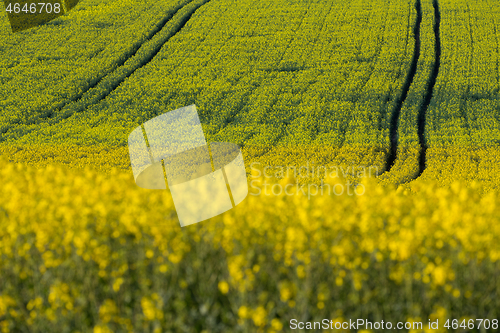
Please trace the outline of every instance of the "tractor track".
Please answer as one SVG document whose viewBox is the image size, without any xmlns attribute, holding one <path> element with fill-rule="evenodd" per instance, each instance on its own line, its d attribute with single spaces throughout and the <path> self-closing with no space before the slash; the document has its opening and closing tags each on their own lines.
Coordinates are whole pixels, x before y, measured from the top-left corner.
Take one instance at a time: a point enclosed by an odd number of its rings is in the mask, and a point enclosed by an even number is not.
<svg viewBox="0 0 500 333">
<path fill-rule="evenodd" d="M 438 0 L 433 0 L 434 14 L 434 28 L 433 26 L 435 42 L 435 59 L 424 99 L 424 103 L 419 111 L 418 118 L 418 135 L 420 147 L 419 164 L 419 171 L 416 177 L 417 178 L 421 176 L 426 167 L 426 162 L 427 144 L 425 138 L 426 114 L 432 98 L 433 97 L 433 93 L 437 78 L 439 74 L 441 58 L 441 50 L 440 27 L 441 18 Z"/>
<path fill-rule="evenodd" d="M 88 108 L 104 100 L 128 78 L 138 70 L 151 62 L 167 42 L 183 29 L 196 11 L 211 0 L 193 0 L 177 7 L 162 19 L 148 35 L 145 41 L 138 45 L 113 67 L 113 69 L 104 74 L 76 97 L 66 101 L 45 115 L 32 120 L 30 125 L 40 120 L 45 120 L 52 124 L 56 123 Z M 415 6 L 417 13 L 416 21 L 413 30 L 415 39 L 413 56 L 401 95 L 397 102 L 390 121 L 390 149 L 386 163 L 388 172 L 393 166 L 397 157 L 398 145 L 398 125 L 402 107 L 407 97 L 417 71 L 417 67 L 420 56 L 421 42 L 421 27 L 423 15 L 422 10 L 422 0 L 416 0 Z M 425 171 L 426 163 L 427 144 L 425 138 L 426 114 L 432 98 L 435 84 L 439 73 L 441 52 L 440 25 L 441 18 L 438 0 L 433 0 L 434 14 L 435 59 L 425 92 L 422 105 L 418 113 L 418 127 L 417 131 L 420 148 L 419 157 L 419 170 L 415 180 Z M 143 47 L 159 35 L 171 21 L 175 21 L 173 30 L 160 36 L 160 41 L 149 47 L 148 52 L 141 52 Z M 121 75 L 117 78 L 112 75 L 122 71 Z M 2 130 L 0 135 L 8 132 L 10 128 Z M 131 65 L 127 63 L 132 60 L 137 60 Z M 0 137 L 0 142 L 6 139 Z M 179 14 L 184 16 L 178 18 Z"/>
<path fill-rule="evenodd" d="M 417 134 L 420 148 L 418 157 L 419 169 L 417 175 L 412 179 L 416 179 L 421 176 L 426 167 L 427 143 L 425 138 L 426 116 L 434 91 L 435 86 L 439 72 L 441 60 L 441 49 L 440 28 L 441 18 L 438 0 L 433 0 L 434 18 L 433 33 L 434 31 L 434 60 L 424 93 L 422 105 L 418 110 L 417 121 Z M 415 39 L 414 52 L 407 78 L 400 98 L 391 117 L 390 130 L 390 149 L 386 163 L 386 169 L 388 173 L 394 165 L 397 157 L 398 147 L 398 126 L 401 113 L 402 107 L 407 97 L 417 71 L 417 66 L 419 61 L 421 50 L 421 26 L 423 17 L 421 0 L 417 0 L 416 5 L 417 14 L 416 23 L 414 27 L 414 33 Z"/>
<path fill-rule="evenodd" d="M 151 62 L 165 44 L 173 37 L 182 30 L 195 12 L 201 7 L 211 0 L 204 0 L 194 5 L 192 5 L 198 1 L 194 0 L 183 4 L 175 8 L 158 23 L 149 33 L 145 40 L 130 51 L 108 71 L 101 76 L 75 97 L 63 102 L 43 115 L 31 119 L 25 125 L 33 125 L 41 120 L 53 124 L 65 119 L 78 112 L 83 111 L 89 107 L 98 103 L 106 98 L 128 78 L 139 69 Z M 173 21 L 174 27 L 170 33 L 162 34 L 162 31 Z M 6 134 L 12 127 L 2 129 L 1 134 Z M 144 51 L 140 49 L 147 47 L 149 48 Z M 0 141 L 4 141 L 4 138 L 0 138 Z M 184 14 L 180 19 L 178 16 Z M 154 43 L 156 38 L 160 39 Z M 155 45 L 148 45 L 153 42 Z M 129 64 L 132 60 L 134 64 Z"/>
<path fill-rule="evenodd" d="M 154 57 L 158 54 L 162 47 L 172 38 L 183 29 L 194 13 L 201 7 L 211 0 L 204 0 L 197 5 L 192 7 L 186 15 L 180 19 L 172 33 L 168 34 L 162 38 L 161 42 L 154 46 L 140 59 L 138 59 L 137 63 L 129 67 L 132 68 L 125 69 L 125 73 L 117 80 L 110 82 L 109 87 L 105 88 L 102 92 L 100 91 L 96 92 L 96 96 L 90 101 L 79 106 L 73 113 L 82 111 L 86 109 L 90 106 L 98 103 L 106 98 L 128 78 L 141 68 L 145 66 L 152 61 Z M 171 22 L 181 10 L 191 5 L 195 1 L 192 1 L 177 9 L 173 14 L 169 15 L 164 19 L 162 21 L 161 28 L 156 31 L 150 38 L 139 47 L 136 53 L 149 41 L 151 40 L 163 30 L 169 22 Z M 126 61 L 133 59 L 133 56 L 127 59 L 122 65 L 100 80 L 105 83 L 106 77 L 118 71 L 126 65 Z M 72 115 L 71 114 L 67 115 L 62 114 L 64 119 Z M 84 96 L 82 96 L 76 103 L 80 102 Z"/>
<path fill-rule="evenodd" d="M 92 84 L 83 91 L 78 97 L 67 102 L 61 109 L 68 104 L 72 102 L 79 102 L 84 96 L 87 93 L 92 89 L 98 86 L 107 76 L 121 67 L 124 66 L 127 61 L 135 56 L 139 50 L 146 42 L 150 40 L 163 29 L 170 20 L 184 7 L 190 3 L 183 5 L 179 6 L 173 10 L 173 12 L 165 16 L 155 27 L 148 35 L 145 41 L 134 48 L 130 54 L 120 61 L 113 66 L 113 69 L 109 71 L 105 74 L 100 77 L 96 82 Z"/>
<path fill-rule="evenodd" d="M 398 125 L 402 107 L 406 99 L 415 76 L 420 55 L 420 50 L 421 46 L 420 35 L 422 18 L 423 14 L 422 13 L 421 0 L 417 0 L 415 6 L 417 13 L 416 21 L 413 30 L 415 41 L 414 46 L 414 50 L 409 72 L 408 73 L 403 87 L 403 91 L 397 102 L 391 118 L 389 131 L 390 133 L 390 148 L 386 163 L 387 167 L 387 172 L 390 171 L 394 164 L 396 159 L 398 147 Z"/>
</svg>

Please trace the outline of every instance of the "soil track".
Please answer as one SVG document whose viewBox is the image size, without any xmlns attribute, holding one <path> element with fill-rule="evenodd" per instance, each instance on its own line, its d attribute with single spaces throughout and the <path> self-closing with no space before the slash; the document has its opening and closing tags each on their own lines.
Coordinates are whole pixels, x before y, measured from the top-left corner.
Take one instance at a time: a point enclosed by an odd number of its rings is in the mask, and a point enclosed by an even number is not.
<svg viewBox="0 0 500 333">
<path fill-rule="evenodd" d="M 388 157 L 386 162 L 387 166 L 386 171 L 390 171 L 396 159 L 398 144 L 398 125 L 401 112 L 402 106 L 407 97 L 410 88 L 413 82 L 415 76 L 420 55 L 420 50 L 421 46 L 420 35 L 422 16 L 421 0 L 417 0 L 416 5 L 417 16 L 413 32 L 415 40 L 413 56 L 408 74 L 406 78 L 402 93 L 397 103 L 392 115 L 390 125 L 390 148 Z"/>
<path fill-rule="evenodd" d="M 419 111 L 418 120 L 418 134 L 420 147 L 419 166 L 419 171 L 417 178 L 422 174 L 426 166 L 426 158 L 427 146 L 424 134 L 425 133 L 426 117 L 427 110 L 430 104 L 433 94 L 435 84 L 439 73 L 441 52 L 440 25 L 441 18 L 438 0 L 433 0 L 434 13 L 435 21 L 434 19 L 435 54 L 435 59 L 425 96 L 423 105 Z"/>
</svg>

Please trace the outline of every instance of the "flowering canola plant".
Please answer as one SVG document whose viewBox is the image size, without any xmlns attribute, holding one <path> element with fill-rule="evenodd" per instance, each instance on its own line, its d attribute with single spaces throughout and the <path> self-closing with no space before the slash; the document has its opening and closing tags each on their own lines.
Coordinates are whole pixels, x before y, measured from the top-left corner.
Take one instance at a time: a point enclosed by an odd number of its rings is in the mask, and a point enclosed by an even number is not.
<svg viewBox="0 0 500 333">
<path fill-rule="evenodd" d="M 40 168 L 4 162 L 0 175 L 3 184 L 0 199 L 0 325 L 3 332 L 31 331 L 128 332 L 200 331 L 275 332 L 289 329 L 289 320 L 307 315 L 310 321 L 368 318 L 402 321 L 412 318 L 494 318 L 499 308 L 498 285 L 490 281 L 499 272 L 500 246 L 500 195 L 494 191 L 483 192 L 479 183 L 466 186 L 459 181 L 444 187 L 435 182 L 415 183 L 411 191 L 366 181 L 364 195 L 314 196 L 309 199 L 302 194 L 258 196 L 251 195 L 234 209 L 204 222 L 180 229 L 169 191 L 145 190 L 137 187 L 130 172 L 112 169 L 107 175 L 90 168 L 80 169 L 51 165 Z M 325 180 L 330 185 L 342 180 L 336 178 Z M 284 178 L 280 184 L 293 183 L 294 179 Z"/>
</svg>

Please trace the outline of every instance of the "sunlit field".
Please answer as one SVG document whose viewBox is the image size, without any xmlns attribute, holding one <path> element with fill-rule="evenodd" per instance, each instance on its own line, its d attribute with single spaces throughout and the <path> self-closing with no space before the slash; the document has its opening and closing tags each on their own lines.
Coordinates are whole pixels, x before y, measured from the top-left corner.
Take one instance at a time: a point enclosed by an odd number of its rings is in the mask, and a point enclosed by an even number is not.
<svg viewBox="0 0 500 333">
<path fill-rule="evenodd" d="M 434 0 L 327 0 L 147 0 L 83 0 L 65 14 L 43 25 L 13 33 L 3 6 L 0 16 L 0 327 L 3 332 L 251 332 L 332 331 L 355 332 L 397 331 L 420 332 L 489 332 L 498 329 L 500 256 L 500 29 L 500 4 L 496 1 Z M 146 190 L 135 185 L 126 139 L 132 130 L 156 116 L 195 103 L 207 142 L 233 142 L 242 148 L 250 195 L 234 208 L 211 219 L 181 228 L 170 190 Z M 343 323 L 359 320 L 387 326 L 344 328 Z"/>
</svg>

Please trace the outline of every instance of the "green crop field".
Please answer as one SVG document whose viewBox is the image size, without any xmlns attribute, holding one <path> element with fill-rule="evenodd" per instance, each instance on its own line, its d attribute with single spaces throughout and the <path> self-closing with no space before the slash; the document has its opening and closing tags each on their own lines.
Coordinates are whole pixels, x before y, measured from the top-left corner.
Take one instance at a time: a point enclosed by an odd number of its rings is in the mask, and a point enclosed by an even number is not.
<svg viewBox="0 0 500 333">
<path fill-rule="evenodd" d="M 500 200 L 500 3 L 496 0 L 168 0 L 82 0 L 60 17 L 29 29 L 12 32 L 5 5 L 0 7 L 0 149 L 2 190 L 0 197 L 0 325 L 1 332 L 266 332 L 291 331 L 290 319 L 311 323 L 327 318 L 337 322 L 360 319 L 425 323 L 439 319 L 442 333 L 446 319 L 498 321 L 500 284 L 496 282 L 500 256 L 498 221 Z M 138 189 L 133 180 L 127 140 L 132 130 L 156 116 L 195 103 L 207 142 L 231 142 L 241 146 L 250 185 L 254 189 L 268 181 L 279 187 L 294 184 L 316 189 L 316 195 L 252 195 L 232 210 L 204 222 L 181 229 L 169 191 Z M 317 173 L 293 177 L 277 172 L 285 166 L 336 166 L 339 177 Z M 345 182 L 364 189 L 363 195 L 318 196 L 318 184 L 341 185 Z M 377 173 L 370 178 L 358 170 L 373 170 Z M 463 330 L 489 332 L 485 326 Z"/>
</svg>

